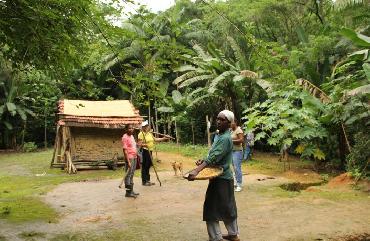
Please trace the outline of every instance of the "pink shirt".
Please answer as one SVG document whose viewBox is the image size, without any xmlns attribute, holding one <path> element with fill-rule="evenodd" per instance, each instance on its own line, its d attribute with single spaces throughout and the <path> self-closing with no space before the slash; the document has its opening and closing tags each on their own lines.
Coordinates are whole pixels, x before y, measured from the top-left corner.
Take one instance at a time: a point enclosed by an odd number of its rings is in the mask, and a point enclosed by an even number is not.
<svg viewBox="0 0 370 241">
<path fill-rule="evenodd" d="M 122 138 L 122 145 L 124 150 L 125 148 L 129 159 L 131 159 L 136 158 L 137 154 L 137 152 L 136 143 L 134 138 L 133 135 L 130 135 L 124 134 Z"/>
</svg>

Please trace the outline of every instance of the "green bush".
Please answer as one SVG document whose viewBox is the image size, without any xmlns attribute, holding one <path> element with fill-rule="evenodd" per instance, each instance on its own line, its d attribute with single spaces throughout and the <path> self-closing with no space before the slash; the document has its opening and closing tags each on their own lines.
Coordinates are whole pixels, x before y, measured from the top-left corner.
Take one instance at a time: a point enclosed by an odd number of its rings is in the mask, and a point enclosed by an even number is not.
<svg viewBox="0 0 370 241">
<path fill-rule="evenodd" d="M 36 146 L 35 142 L 25 142 L 22 149 L 24 153 L 25 152 L 32 152 L 36 150 L 37 150 L 37 144 Z"/>
<path fill-rule="evenodd" d="M 347 156 L 347 171 L 351 173 L 355 178 L 359 178 L 363 177 L 366 178 L 370 178 L 369 162 L 370 154 L 369 144 L 370 146 L 370 140 L 369 136 L 364 133 L 359 133 L 355 135 L 355 144 L 352 149 L 351 153 Z"/>
</svg>

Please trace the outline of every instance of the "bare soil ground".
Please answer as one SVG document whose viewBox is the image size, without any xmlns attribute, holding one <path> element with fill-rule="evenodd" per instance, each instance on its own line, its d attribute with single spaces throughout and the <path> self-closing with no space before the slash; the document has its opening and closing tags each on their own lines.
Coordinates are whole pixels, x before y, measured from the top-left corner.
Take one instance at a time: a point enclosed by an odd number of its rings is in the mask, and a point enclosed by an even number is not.
<svg viewBox="0 0 370 241">
<path fill-rule="evenodd" d="M 124 190 L 118 188 L 119 180 L 111 180 L 69 183 L 60 185 L 44 196 L 44 200 L 60 213 L 59 223 L 35 223 L 13 224 L 0 222 L 0 235 L 9 240 L 24 240 L 19 234 L 23 232 L 43 234 L 33 240 L 49 240 L 59 234 L 85 233 L 86 234 L 106 232 L 110 230 L 118 230 L 133 234 L 121 240 L 173 240 L 186 241 L 207 240 L 207 234 L 204 222 L 202 222 L 202 208 L 208 181 L 200 181 L 188 182 L 180 177 L 176 177 L 171 170 L 170 161 L 183 161 L 185 170 L 191 169 L 193 160 L 172 153 L 158 153 L 158 158 L 162 161 L 159 165 L 162 188 L 158 184 L 151 187 L 142 186 L 139 178 L 135 177 L 135 188 L 141 195 L 136 199 L 129 199 L 124 197 Z M 370 199 L 368 193 L 356 191 L 349 187 L 337 189 L 332 186 L 314 186 L 300 192 L 289 192 L 282 189 L 278 185 L 295 181 L 316 181 L 319 177 L 312 173 L 306 175 L 292 171 L 287 172 L 280 176 L 275 176 L 254 173 L 244 167 L 243 173 L 249 173 L 243 176 L 245 185 L 243 191 L 236 194 L 238 210 L 238 219 L 241 240 L 271 241 L 326 240 L 344 240 L 362 234 L 365 240 L 370 237 Z M 152 180 L 155 181 L 155 176 L 152 172 Z M 77 240 L 70 236 L 70 240 Z"/>
</svg>

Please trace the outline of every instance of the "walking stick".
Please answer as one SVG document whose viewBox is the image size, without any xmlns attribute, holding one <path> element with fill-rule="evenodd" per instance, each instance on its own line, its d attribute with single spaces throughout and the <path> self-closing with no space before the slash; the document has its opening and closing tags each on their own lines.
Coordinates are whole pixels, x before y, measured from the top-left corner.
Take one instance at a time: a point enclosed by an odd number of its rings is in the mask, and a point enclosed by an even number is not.
<svg viewBox="0 0 370 241">
<path fill-rule="evenodd" d="M 154 171 L 156 175 L 156 177 L 161 187 L 161 182 L 158 175 L 157 171 L 153 162 L 153 157 L 151 151 L 149 151 L 149 152 L 151 159 Z"/>
<path fill-rule="evenodd" d="M 161 187 L 161 182 L 158 175 L 157 171 L 155 167 L 152 154 L 150 150 L 148 149 L 149 154 L 151 159 L 151 161 L 154 171 L 156 175 L 156 177 Z M 143 135 L 143 137 L 145 144 L 146 142 L 145 135 L 142 131 Z"/>
</svg>

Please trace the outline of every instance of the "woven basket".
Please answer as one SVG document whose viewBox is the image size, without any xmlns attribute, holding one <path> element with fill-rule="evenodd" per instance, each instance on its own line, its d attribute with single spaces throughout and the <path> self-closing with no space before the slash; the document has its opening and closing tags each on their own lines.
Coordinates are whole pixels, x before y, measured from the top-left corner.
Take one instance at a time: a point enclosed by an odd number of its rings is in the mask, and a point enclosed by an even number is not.
<svg viewBox="0 0 370 241">
<path fill-rule="evenodd" d="M 211 167 L 206 167 L 201 171 L 199 173 L 195 178 L 194 180 L 208 180 L 216 177 L 222 174 L 223 172 L 223 168 L 219 166 L 209 166 Z M 189 173 L 196 169 L 194 169 L 184 174 L 183 177 L 186 179 L 188 179 L 189 175 Z"/>
</svg>

